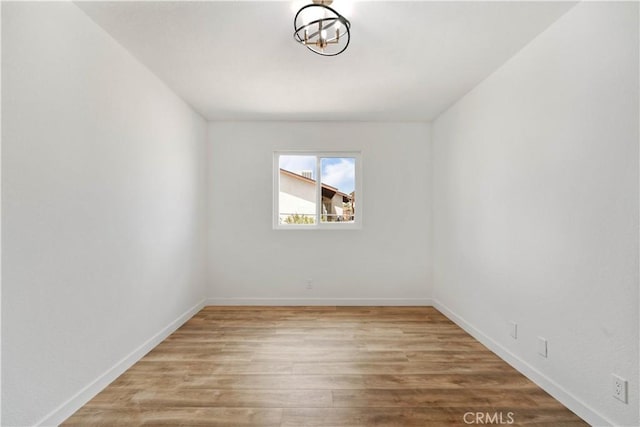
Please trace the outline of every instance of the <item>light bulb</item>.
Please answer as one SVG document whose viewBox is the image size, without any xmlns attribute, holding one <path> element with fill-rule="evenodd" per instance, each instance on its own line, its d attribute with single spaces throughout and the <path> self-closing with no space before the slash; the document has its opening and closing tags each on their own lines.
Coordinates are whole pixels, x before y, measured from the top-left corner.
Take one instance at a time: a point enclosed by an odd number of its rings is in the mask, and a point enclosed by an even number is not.
<svg viewBox="0 0 640 427">
<path fill-rule="evenodd" d="M 327 34 L 326 30 L 322 30 L 321 33 L 321 37 L 322 39 L 326 39 L 327 38 Z"/>
</svg>

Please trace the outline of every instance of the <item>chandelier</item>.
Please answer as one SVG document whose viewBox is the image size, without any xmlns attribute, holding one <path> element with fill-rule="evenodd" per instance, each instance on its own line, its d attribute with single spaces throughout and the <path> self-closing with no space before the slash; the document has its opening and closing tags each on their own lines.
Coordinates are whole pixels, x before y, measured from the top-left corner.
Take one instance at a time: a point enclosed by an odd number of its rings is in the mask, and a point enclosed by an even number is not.
<svg viewBox="0 0 640 427">
<path fill-rule="evenodd" d="M 325 56 L 334 56 L 343 52 L 349 44 L 350 38 L 350 23 L 346 18 L 330 7 L 332 0 L 313 0 L 313 3 L 302 7 L 295 16 L 294 21 L 294 39 L 315 53 Z"/>
</svg>

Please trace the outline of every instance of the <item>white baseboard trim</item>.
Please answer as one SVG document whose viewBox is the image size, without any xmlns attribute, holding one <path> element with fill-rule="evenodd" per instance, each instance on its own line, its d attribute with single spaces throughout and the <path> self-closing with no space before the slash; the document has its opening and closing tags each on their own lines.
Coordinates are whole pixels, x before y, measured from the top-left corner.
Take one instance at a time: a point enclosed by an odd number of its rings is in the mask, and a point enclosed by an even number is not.
<svg viewBox="0 0 640 427">
<path fill-rule="evenodd" d="M 463 318 L 455 313 L 437 299 L 433 299 L 433 306 L 448 318 L 501 358 L 544 390 L 592 426 L 611 426 L 615 424 L 548 377 L 475 327 Z"/>
<path fill-rule="evenodd" d="M 259 306 L 432 306 L 432 300 L 429 298 L 207 298 L 206 305 L 212 306 L 232 306 L 236 305 Z"/>
<path fill-rule="evenodd" d="M 85 387 L 35 424 L 37 426 L 55 426 L 59 425 L 79 409 L 140 359 L 204 307 L 206 299 L 198 303 L 186 311 L 173 321 L 130 353 Z"/>
</svg>

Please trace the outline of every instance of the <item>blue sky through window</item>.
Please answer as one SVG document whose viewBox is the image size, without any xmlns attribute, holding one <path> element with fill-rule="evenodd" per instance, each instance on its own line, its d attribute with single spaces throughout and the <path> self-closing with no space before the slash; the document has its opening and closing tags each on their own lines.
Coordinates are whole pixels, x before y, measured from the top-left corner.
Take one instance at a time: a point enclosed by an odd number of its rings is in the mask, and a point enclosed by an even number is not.
<svg viewBox="0 0 640 427">
<path fill-rule="evenodd" d="M 342 192 L 348 194 L 354 191 L 355 179 L 355 158 L 321 158 L 321 172 L 322 182 L 337 188 Z"/>
<path fill-rule="evenodd" d="M 280 168 L 300 175 L 302 171 L 312 171 L 312 177 L 315 181 L 316 177 L 315 169 L 316 165 L 316 156 L 292 155 L 280 155 L 279 160 Z"/>
</svg>

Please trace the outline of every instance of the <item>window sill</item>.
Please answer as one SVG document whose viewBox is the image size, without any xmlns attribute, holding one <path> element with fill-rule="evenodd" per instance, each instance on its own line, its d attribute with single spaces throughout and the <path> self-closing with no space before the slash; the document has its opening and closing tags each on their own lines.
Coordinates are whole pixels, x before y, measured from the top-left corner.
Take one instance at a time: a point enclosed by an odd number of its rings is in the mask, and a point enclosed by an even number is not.
<svg viewBox="0 0 640 427">
<path fill-rule="evenodd" d="M 362 224 L 328 224 L 312 226 L 308 225 L 297 225 L 296 224 L 283 226 L 284 225 L 275 225 L 272 229 L 279 231 L 309 231 L 338 230 L 362 230 Z"/>
</svg>

